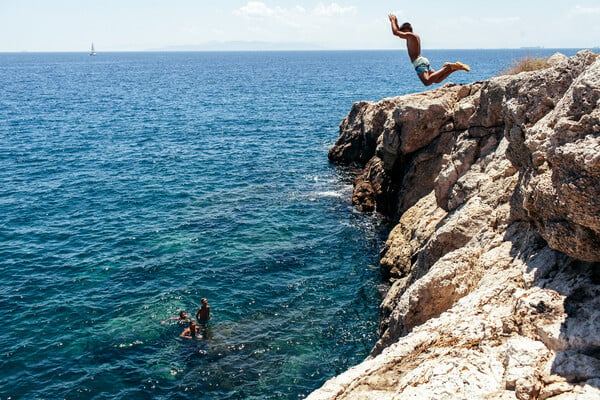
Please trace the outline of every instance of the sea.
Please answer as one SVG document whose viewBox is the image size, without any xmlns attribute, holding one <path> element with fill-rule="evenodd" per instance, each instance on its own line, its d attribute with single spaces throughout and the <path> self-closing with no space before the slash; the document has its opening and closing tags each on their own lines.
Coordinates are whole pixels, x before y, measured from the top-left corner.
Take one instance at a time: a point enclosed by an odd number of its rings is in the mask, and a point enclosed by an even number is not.
<svg viewBox="0 0 600 400">
<path fill-rule="evenodd" d="M 300 399 L 366 357 L 377 339 L 378 307 L 385 286 L 377 260 L 389 228 L 376 214 L 364 214 L 351 205 L 353 168 L 329 164 L 326 154 L 338 136 L 338 126 L 356 100 L 373 101 L 437 87 L 423 88 L 403 50 L 393 51 L 203 52 L 80 53 L 0 53 L 0 315 L 4 323 L 0 333 L 0 399 Z M 447 60 L 469 63 L 473 71 L 455 73 L 447 80 L 459 84 L 491 78 L 521 57 L 552 55 L 557 49 L 523 49 L 515 50 L 432 50 L 424 52 L 437 69 Z M 200 327 L 201 339 L 179 337 L 186 326 L 171 318 L 183 310 L 193 316 L 204 297 L 211 305 L 211 319 Z M 559 51 L 572 56 L 577 48 Z"/>
</svg>

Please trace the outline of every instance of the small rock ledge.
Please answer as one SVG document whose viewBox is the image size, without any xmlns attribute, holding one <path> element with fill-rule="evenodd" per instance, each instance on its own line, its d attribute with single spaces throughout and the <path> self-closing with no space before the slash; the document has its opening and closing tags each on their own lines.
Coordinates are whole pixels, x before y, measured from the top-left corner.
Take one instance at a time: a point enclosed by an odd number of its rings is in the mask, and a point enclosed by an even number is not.
<svg viewBox="0 0 600 400">
<path fill-rule="evenodd" d="M 380 339 L 367 360 L 328 382 L 307 399 L 600 399 L 600 58 L 588 50 L 569 58 L 557 53 L 550 60 L 551 67 L 543 70 L 493 78 L 486 82 L 442 88 L 380 101 L 356 103 L 340 127 L 340 137 L 328 155 L 332 162 L 364 166 L 362 174 L 356 179 L 352 201 L 366 211 L 377 211 L 395 224 L 381 255 L 381 265 L 389 275 L 391 286 L 381 305 Z"/>
</svg>

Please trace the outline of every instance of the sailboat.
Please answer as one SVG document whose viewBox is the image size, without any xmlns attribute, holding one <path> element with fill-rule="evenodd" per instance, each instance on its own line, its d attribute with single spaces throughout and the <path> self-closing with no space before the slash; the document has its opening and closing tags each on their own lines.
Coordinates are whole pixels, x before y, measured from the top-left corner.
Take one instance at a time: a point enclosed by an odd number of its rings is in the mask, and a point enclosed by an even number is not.
<svg viewBox="0 0 600 400">
<path fill-rule="evenodd" d="M 89 55 L 91 56 L 95 56 L 96 54 L 95 50 L 94 49 L 94 45 L 92 42 L 91 46 L 91 50 Z"/>
</svg>

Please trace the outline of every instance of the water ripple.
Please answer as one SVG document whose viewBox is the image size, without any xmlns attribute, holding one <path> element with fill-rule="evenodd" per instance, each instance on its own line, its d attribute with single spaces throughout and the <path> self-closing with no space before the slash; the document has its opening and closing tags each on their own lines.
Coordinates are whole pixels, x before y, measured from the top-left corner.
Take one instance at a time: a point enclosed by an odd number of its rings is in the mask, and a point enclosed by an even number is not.
<svg viewBox="0 0 600 400">
<path fill-rule="evenodd" d="M 90 57 L 84 54 L 0 54 L 0 210 L 0 307 L 6 323 L 0 337 L 0 399 L 120 399 L 143 398 L 174 399 L 289 399 L 302 397 L 367 355 L 376 338 L 380 276 L 376 257 L 386 231 L 377 219 L 360 213 L 350 205 L 351 175 L 327 163 L 327 151 L 338 134 L 338 124 L 356 99 L 374 100 L 421 89 L 409 65 L 400 69 L 396 52 L 267 53 L 114 53 Z M 213 317 L 198 341 L 179 338 L 183 325 L 160 323 L 182 310 L 194 313 L 202 297 L 210 299 Z M 499 51 L 493 54 L 465 51 L 459 55 L 439 53 L 477 65 L 473 73 L 493 74 L 499 59 L 512 59 L 513 53 Z"/>
</svg>

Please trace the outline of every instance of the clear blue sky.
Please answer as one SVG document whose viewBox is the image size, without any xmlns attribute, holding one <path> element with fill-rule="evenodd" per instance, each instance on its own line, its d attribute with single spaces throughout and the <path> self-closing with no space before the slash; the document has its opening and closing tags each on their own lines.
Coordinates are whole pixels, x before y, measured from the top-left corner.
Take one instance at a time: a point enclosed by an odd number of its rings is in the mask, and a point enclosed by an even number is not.
<svg viewBox="0 0 600 400">
<path fill-rule="evenodd" d="M 445 1 L 429 0 L 425 1 L 343 0 L 330 1 L 268 0 L 254 1 L 238 0 L 0 0 L 0 51 L 83 51 L 94 41 L 97 51 L 140 51 L 175 46 L 192 46 L 210 42 L 247 41 L 305 43 L 327 49 L 376 49 L 397 48 L 403 44 L 391 35 L 387 14 L 396 13 L 401 21 L 410 21 L 422 39 L 424 49 L 458 48 L 512 48 L 530 46 L 587 48 L 600 46 L 600 0 L 563 0 Z"/>
</svg>

